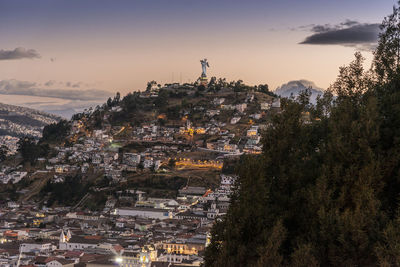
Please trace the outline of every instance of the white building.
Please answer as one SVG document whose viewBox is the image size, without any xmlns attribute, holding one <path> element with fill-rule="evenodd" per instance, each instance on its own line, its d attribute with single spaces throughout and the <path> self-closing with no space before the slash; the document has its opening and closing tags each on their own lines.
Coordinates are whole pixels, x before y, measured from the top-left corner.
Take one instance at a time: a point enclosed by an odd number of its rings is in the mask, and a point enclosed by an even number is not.
<svg viewBox="0 0 400 267">
<path fill-rule="evenodd" d="M 274 100 L 271 106 L 273 108 L 280 108 L 281 102 L 280 104 L 280 99 L 279 98 L 275 100 Z"/>
<path fill-rule="evenodd" d="M 22 172 L 16 171 L 9 174 L 10 180 L 12 180 L 13 184 L 17 183 L 23 178 L 27 175 L 27 172 Z"/>
<path fill-rule="evenodd" d="M 247 104 L 245 103 L 241 103 L 243 104 L 239 104 L 235 105 L 235 109 L 240 112 L 242 113 L 246 110 L 247 106 Z"/>
<path fill-rule="evenodd" d="M 214 98 L 213 100 L 213 104 L 216 105 L 220 105 L 224 103 L 225 99 L 226 98 Z"/>
<path fill-rule="evenodd" d="M 60 259 L 55 259 L 51 261 L 46 263 L 46 267 L 73 267 L 75 263 L 76 262 L 72 260 L 68 260 L 63 258 L 58 258 Z"/>
<path fill-rule="evenodd" d="M 92 163 L 95 164 L 100 164 L 102 161 L 102 157 L 99 155 L 97 154 L 93 156 L 92 159 Z"/>
<path fill-rule="evenodd" d="M 157 171 L 160 167 L 162 163 L 161 164 L 161 160 L 158 160 L 154 161 L 154 170 Z"/>
<path fill-rule="evenodd" d="M 235 124 L 240 121 L 241 117 L 233 117 L 230 122 L 231 124 Z"/>
<path fill-rule="evenodd" d="M 126 164 L 130 166 L 135 166 L 140 163 L 141 157 L 141 155 L 140 154 L 132 153 L 124 153 L 123 158 L 123 162 Z"/>
<path fill-rule="evenodd" d="M 247 137 L 253 137 L 258 135 L 258 128 L 257 126 L 253 126 L 248 130 L 247 131 Z"/>
<path fill-rule="evenodd" d="M 233 176 L 221 174 L 220 177 L 221 175 L 221 183 L 220 181 L 221 187 L 228 187 L 230 188 L 235 182 L 237 178 L 237 176 Z"/>
<path fill-rule="evenodd" d="M 20 246 L 20 253 L 26 253 L 35 252 L 46 253 L 52 251 L 56 249 L 57 248 L 50 243 L 22 243 Z"/>
<path fill-rule="evenodd" d="M 17 202 L 11 201 L 10 200 L 7 204 L 8 208 L 19 208 L 20 206 Z"/>
<path fill-rule="evenodd" d="M 260 109 L 263 110 L 269 110 L 271 106 L 270 103 L 264 102 L 262 103 L 260 103 Z"/>
<path fill-rule="evenodd" d="M 147 169 L 153 167 L 154 163 L 154 162 L 152 158 L 147 158 L 149 159 L 145 159 L 143 163 L 144 168 Z"/>
<path fill-rule="evenodd" d="M 173 216 L 172 212 L 170 210 L 164 209 L 145 208 L 137 207 L 133 208 L 127 207 L 125 208 L 118 208 L 113 211 L 114 216 L 115 215 L 123 216 L 142 217 L 140 218 L 158 219 L 162 220 L 165 219 L 172 218 Z"/>
</svg>

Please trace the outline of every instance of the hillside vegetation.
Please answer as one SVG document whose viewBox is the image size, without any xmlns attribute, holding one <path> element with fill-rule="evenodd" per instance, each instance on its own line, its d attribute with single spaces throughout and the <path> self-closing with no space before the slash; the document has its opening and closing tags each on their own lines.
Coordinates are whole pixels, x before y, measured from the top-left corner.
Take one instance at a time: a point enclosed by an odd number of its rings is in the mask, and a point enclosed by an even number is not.
<svg viewBox="0 0 400 267">
<path fill-rule="evenodd" d="M 400 174 L 400 11 L 397 6 L 392 14 L 383 21 L 379 44 L 374 53 L 373 67 L 366 71 L 363 66 L 363 58 L 360 53 L 356 53 L 355 60 L 345 67 L 341 68 L 337 79 L 315 106 L 309 104 L 309 92 L 305 91 L 297 100 L 282 101 L 283 113 L 275 115 L 270 126 L 263 135 L 263 153 L 258 156 L 243 156 L 237 171 L 240 176 L 227 216 L 213 227 L 211 244 L 206 252 L 206 266 L 400 266 L 400 221 L 399 208 Z M 305 113 L 311 115 L 308 122 L 303 119 Z"/>
<path fill-rule="evenodd" d="M 123 190 L 141 190 L 151 197 L 176 197 L 179 189 L 188 186 L 204 187 L 208 189 L 213 189 L 219 186 L 221 173 L 231 173 L 233 162 L 243 153 L 261 153 L 260 136 L 262 126 L 268 123 L 273 113 L 279 112 L 279 100 L 275 94 L 270 92 L 266 84 L 251 86 L 244 84 L 242 80 L 228 82 L 224 79 L 212 77 L 206 87 L 197 82 L 190 84 L 166 84 L 162 87 L 153 80 L 145 91 L 132 92 L 123 97 L 118 93 L 101 106 L 90 108 L 73 116 L 71 120 L 62 120 L 44 126 L 40 140 L 27 136 L 19 139 L 14 156 L 5 157 L 4 151 L 3 174 L 0 178 L 6 186 L 0 185 L 0 191 L 5 199 L 22 190 L 29 190 L 29 194 L 21 195 L 20 199 L 37 201 L 48 206 L 69 206 L 79 208 L 102 209 L 107 198 Z M 19 183 L 9 178 L 19 170 L 27 173 Z M 254 128 L 252 137 L 246 134 L 250 128 Z M 35 173 L 42 173 L 44 177 L 36 178 Z M 131 160 L 135 156 L 138 162 Z"/>
</svg>

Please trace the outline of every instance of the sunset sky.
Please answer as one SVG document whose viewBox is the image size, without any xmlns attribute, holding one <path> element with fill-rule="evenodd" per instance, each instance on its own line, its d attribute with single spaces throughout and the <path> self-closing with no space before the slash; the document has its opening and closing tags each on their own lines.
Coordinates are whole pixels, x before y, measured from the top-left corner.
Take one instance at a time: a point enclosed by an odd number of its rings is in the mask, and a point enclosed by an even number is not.
<svg viewBox="0 0 400 267">
<path fill-rule="evenodd" d="M 367 59 L 371 58 L 371 49 L 376 41 L 378 25 L 384 17 L 391 13 L 395 1 L 391 0 L 245 0 L 131 0 L 127 1 L 83 0 L 0 0 L 0 102 L 5 99 L 4 95 L 21 94 L 38 97 L 52 97 L 76 103 L 85 103 L 101 99 L 118 91 L 125 94 L 131 91 L 144 89 L 148 80 L 155 80 L 161 83 L 195 81 L 201 73 L 200 58 L 207 58 L 210 63 L 209 76 L 225 77 L 229 80 L 241 79 L 250 84 L 268 83 L 272 89 L 291 80 L 306 79 L 315 82 L 319 87 L 326 88 L 337 76 L 338 68 L 352 60 L 354 52 L 361 49 Z"/>
</svg>

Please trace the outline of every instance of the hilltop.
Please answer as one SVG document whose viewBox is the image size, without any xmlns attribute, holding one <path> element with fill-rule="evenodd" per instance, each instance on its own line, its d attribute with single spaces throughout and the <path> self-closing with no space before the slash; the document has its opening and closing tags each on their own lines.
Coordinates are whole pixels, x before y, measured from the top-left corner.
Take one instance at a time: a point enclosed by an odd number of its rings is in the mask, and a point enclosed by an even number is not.
<svg viewBox="0 0 400 267">
<path fill-rule="evenodd" d="M 270 120 L 272 114 L 280 111 L 280 99 L 268 90 L 268 85 L 248 86 L 241 81 L 227 83 L 224 79 L 212 78 L 208 86 L 193 84 L 167 84 L 163 86 L 151 81 L 146 90 L 141 92 L 132 92 L 123 97 L 118 93 L 102 105 L 74 115 L 70 121 L 63 120 L 44 127 L 43 136 L 37 144 L 28 139 L 24 140 L 21 151 L 23 170 L 27 175 L 20 179 L 10 179 L 15 170 L 11 167 L 4 171 L 3 182 L 12 183 L 15 189 L 28 188 L 31 193 L 22 198 L 26 200 L 49 194 L 42 200 L 49 205 L 74 205 L 78 203 L 82 207 L 89 206 L 99 208 L 105 203 L 104 195 L 130 188 L 143 191 L 154 197 L 175 197 L 179 189 L 189 186 L 203 187 L 212 189 L 219 185 L 219 174 L 233 172 L 235 162 L 241 154 L 260 154 L 262 147 L 260 141 L 261 133 Z M 74 196 L 65 195 L 64 187 L 85 189 L 85 191 L 75 190 Z"/>
</svg>

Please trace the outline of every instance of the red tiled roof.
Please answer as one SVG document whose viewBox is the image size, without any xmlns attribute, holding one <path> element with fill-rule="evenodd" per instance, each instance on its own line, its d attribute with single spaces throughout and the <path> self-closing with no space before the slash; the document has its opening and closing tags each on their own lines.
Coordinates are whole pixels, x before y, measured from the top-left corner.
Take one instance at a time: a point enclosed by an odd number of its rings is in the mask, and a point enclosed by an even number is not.
<svg viewBox="0 0 400 267">
<path fill-rule="evenodd" d="M 92 236 L 84 236 L 85 239 L 93 239 L 98 240 L 103 239 L 101 238 L 103 237 L 94 235 Z"/>
<path fill-rule="evenodd" d="M 78 257 L 82 256 L 83 252 L 81 251 L 67 251 L 64 255 L 64 257 L 69 258 Z"/>
</svg>

